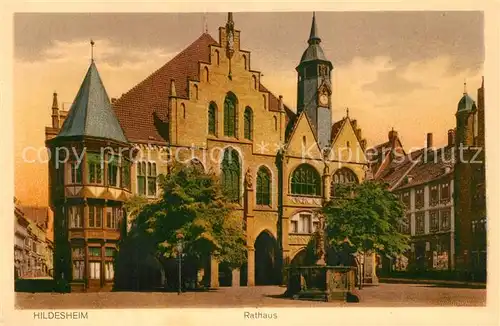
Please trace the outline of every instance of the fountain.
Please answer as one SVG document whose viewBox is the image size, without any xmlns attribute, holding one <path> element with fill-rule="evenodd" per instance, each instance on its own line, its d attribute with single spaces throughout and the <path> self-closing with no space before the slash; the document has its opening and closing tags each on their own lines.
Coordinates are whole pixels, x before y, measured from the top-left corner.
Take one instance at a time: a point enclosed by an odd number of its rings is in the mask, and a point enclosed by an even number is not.
<svg viewBox="0 0 500 326">
<path fill-rule="evenodd" d="M 288 267 L 288 279 L 287 290 L 284 295 L 296 299 L 307 299 L 327 301 L 339 300 L 346 301 L 350 293 L 354 290 L 356 273 L 356 267 L 350 265 L 346 257 L 350 256 L 345 245 L 340 254 L 341 259 L 334 259 L 337 257 L 328 257 L 325 242 L 325 225 L 324 216 L 320 215 L 318 228 L 315 234 L 316 240 L 316 246 L 315 251 L 318 258 L 315 264 L 310 266 L 294 266 Z M 332 262 L 334 265 L 327 264 Z"/>
</svg>

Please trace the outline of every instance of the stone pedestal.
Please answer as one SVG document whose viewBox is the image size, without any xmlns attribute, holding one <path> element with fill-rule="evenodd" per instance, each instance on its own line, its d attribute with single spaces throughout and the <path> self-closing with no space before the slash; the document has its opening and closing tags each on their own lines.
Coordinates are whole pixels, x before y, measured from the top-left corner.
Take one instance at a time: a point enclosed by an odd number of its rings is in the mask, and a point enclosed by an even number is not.
<svg viewBox="0 0 500 326">
<path fill-rule="evenodd" d="M 295 299 L 306 299 L 330 301 L 339 300 L 346 301 L 348 294 L 354 290 L 355 287 L 356 267 L 334 266 L 304 266 L 302 267 L 292 267 L 288 269 L 288 281 L 286 295 Z"/>
</svg>

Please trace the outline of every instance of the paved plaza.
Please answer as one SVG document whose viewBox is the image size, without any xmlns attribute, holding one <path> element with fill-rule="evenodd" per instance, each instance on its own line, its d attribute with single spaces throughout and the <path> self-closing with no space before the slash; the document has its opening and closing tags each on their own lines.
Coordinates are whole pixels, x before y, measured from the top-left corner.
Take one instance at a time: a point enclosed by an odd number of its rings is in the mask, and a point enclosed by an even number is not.
<svg viewBox="0 0 500 326">
<path fill-rule="evenodd" d="M 127 308 L 214 307 L 314 307 L 340 306 L 355 307 L 365 306 L 376 307 L 460 306 L 481 306 L 486 305 L 486 289 L 456 287 L 428 284 L 389 284 L 383 283 L 376 286 L 368 286 L 357 292 L 360 298 L 360 303 L 323 302 L 296 300 L 281 297 L 286 288 L 275 286 L 266 286 L 231 288 L 220 288 L 216 290 L 205 292 L 187 292 L 180 295 L 176 293 L 148 292 L 106 292 L 61 294 L 45 293 L 16 293 L 16 307 L 23 309 L 62 309 Z"/>
</svg>

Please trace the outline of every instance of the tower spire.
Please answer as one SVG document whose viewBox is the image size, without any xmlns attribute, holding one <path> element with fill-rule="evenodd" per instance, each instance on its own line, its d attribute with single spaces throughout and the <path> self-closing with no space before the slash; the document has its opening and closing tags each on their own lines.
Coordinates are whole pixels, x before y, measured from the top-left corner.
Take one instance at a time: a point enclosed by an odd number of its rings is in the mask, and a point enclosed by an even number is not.
<svg viewBox="0 0 500 326">
<path fill-rule="evenodd" d="M 313 12 L 312 25 L 311 24 L 310 36 L 308 42 L 310 44 L 317 44 L 321 42 L 321 40 L 319 36 L 318 37 L 318 32 L 316 23 L 315 12 Z"/>
<path fill-rule="evenodd" d="M 203 17 L 203 32 L 207 34 L 208 34 L 208 25 L 207 21 L 206 12 Z"/>
<path fill-rule="evenodd" d="M 463 94 L 466 95 L 467 93 L 467 84 L 465 79 L 464 82 L 464 90 Z"/>
</svg>

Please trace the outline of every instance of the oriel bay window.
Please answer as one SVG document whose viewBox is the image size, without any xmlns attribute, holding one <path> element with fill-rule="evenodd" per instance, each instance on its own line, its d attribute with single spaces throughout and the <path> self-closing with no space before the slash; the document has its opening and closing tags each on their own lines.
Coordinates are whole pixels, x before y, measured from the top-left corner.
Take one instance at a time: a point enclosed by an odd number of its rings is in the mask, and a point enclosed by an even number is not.
<svg viewBox="0 0 500 326">
<path fill-rule="evenodd" d="M 292 194 L 302 195 L 306 195 L 319 196 L 321 187 L 321 179 L 318 172 L 311 166 L 307 164 L 302 164 L 293 172 L 291 180 L 291 190 Z"/>
<path fill-rule="evenodd" d="M 102 227 L 103 207 L 101 206 L 94 206 L 90 205 L 89 208 L 89 227 L 92 228 L 100 228 Z"/>
<path fill-rule="evenodd" d="M 107 228 L 116 229 L 118 228 L 119 221 L 121 217 L 121 212 L 122 212 L 121 208 L 117 207 L 106 207 L 106 226 Z"/>
<path fill-rule="evenodd" d="M 68 210 L 69 227 L 72 228 L 82 228 L 83 226 L 83 206 L 69 206 L 67 212 Z"/>
<path fill-rule="evenodd" d="M 104 166 L 102 158 L 101 160 L 101 155 L 98 153 L 87 153 L 87 168 L 88 182 L 92 184 L 102 184 L 103 180 L 103 174 Z"/>
<path fill-rule="evenodd" d="M 107 172 L 107 176 L 108 186 L 118 187 L 118 177 L 119 161 L 119 157 L 117 156 L 110 156 L 108 160 L 108 164 L 107 168 L 108 168 Z"/>
<path fill-rule="evenodd" d="M 82 163 L 76 160 L 72 160 L 74 161 L 70 161 L 68 165 L 69 169 L 69 173 L 70 177 L 69 178 L 70 184 L 81 184 L 82 182 L 82 167 L 81 165 Z"/>
</svg>

